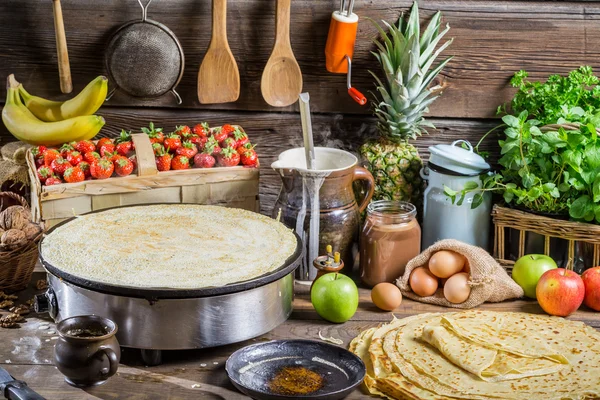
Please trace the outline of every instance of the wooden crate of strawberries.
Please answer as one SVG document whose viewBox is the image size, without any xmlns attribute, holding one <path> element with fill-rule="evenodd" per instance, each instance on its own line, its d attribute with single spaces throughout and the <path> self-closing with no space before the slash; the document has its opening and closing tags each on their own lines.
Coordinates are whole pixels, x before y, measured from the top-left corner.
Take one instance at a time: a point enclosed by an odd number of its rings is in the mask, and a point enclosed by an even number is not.
<svg viewBox="0 0 600 400">
<path fill-rule="evenodd" d="M 259 211 L 258 189 L 259 185 L 259 163 L 252 145 L 241 127 L 233 125 L 211 128 L 206 124 L 198 124 L 192 130 L 187 126 L 178 126 L 173 134 L 166 135 L 152 124 L 147 128 L 142 128 L 142 133 L 133 134 L 123 131 L 120 137 L 113 140 L 104 138 L 94 142 L 86 141 L 67 143 L 57 150 L 40 146 L 29 150 L 27 157 L 31 182 L 31 209 L 35 221 L 44 221 L 48 228 L 74 215 L 117 206 L 150 203 L 188 203 L 221 205 Z"/>
</svg>

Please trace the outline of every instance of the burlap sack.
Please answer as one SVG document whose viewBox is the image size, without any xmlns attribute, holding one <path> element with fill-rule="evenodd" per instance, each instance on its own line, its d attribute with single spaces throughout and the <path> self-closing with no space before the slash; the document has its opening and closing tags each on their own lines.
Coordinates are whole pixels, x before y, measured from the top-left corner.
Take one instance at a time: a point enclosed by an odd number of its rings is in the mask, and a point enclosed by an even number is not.
<svg viewBox="0 0 600 400">
<path fill-rule="evenodd" d="M 449 307 L 466 309 L 475 307 L 485 302 L 499 302 L 509 299 L 518 298 L 524 295 L 523 289 L 510 278 L 504 268 L 500 266 L 492 256 L 482 248 L 471 245 L 455 240 L 447 239 L 435 243 L 409 262 L 403 275 L 395 282 L 401 291 L 402 295 L 421 302 Z M 417 296 L 411 289 L 409 283 L 410 274 L 415 268 L 428 265 L 429 258 L 438 250 L 451 250 L 465 256 L 470 270 L 470 280 L 471 292 L 469 297 L 464 303 L 454 304 L 446 300 L 443 294 L 443 288 L 439 288 L 433 296 L 423 297 Z"/>
</svg>

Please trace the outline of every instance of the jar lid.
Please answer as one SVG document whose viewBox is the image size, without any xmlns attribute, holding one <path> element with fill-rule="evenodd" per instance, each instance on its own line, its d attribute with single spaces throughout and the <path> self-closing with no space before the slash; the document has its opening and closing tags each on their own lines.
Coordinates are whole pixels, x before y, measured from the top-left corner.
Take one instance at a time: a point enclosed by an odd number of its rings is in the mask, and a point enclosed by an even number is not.
<svg viewBox="0 0 600 400">
<path fill-rule="evenodd" d="M 479 155 L 473 152 L 473 148 L 469 141 L 463 140 L 457 140 L 450 145 L 444 144 L 440 144 L 428 147 L 431 153 L 429 161 L 438 166 L 460 174 L 470 175 L 482 173 L 490 169 L 490 165 Z M 468 150 L 456 145 L 461 143 L 467 144 Z"/>
</svg>

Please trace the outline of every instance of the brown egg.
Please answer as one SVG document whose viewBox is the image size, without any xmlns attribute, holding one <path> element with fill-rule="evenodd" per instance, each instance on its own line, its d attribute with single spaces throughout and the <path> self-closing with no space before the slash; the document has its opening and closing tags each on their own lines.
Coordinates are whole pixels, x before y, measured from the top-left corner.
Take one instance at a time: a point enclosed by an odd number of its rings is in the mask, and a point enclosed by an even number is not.
<svg viewBox="0 0 600 400">
<path fill-rule="evenodd" d="M 379 308 L 386 311 L 391 311 L 401 305 L 402 299 L 402 295 L 399 288 L 395 285 L 391 283 L 383 282 L 376 285 L 371 291 L 371 298 L 374 304 Z"/>
<path fill-rule="evenodd" d="M 438 287 L 438 281 L 436 277 L 425 267 L 418 267 L 412 271 L 409 279 L 409 283 L 411 288 L 415 294 L 422 297 L 429 296 L 433 295 L 436 291 Z"/>
<path fill-rule="evenodd" d="M 462 303 L 467 300 L 470 294 L 471 290 L 470 286 L 468 284 L 469 274 L 461 272 L 450 277 L 446 282 L 444 288 L 444 295 L 447 300 L 452 303 L 457 304 Z"/>
<path fill-rule="evenodd" d="M 440 278 L 447 278 L 459 272 L 463 269 L 466 260 L 464 256 L 455 252 L 446 250 L 441 250 L 432 255 L 429 261 L 429 270 L 436 276 Z"/>
</svg>

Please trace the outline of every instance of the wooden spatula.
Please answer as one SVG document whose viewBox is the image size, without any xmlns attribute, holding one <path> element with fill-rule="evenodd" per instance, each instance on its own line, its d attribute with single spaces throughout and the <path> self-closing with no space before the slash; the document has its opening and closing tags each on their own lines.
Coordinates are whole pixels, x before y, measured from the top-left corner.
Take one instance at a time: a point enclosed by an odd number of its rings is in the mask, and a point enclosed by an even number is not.
<svg viewBox="0 0 600 400">
<path fill-rule="evenodd" d="M 275 107 L 283 107 L 295 103 L 298 99 L 301 92 L 303 83 L 301 70 L 294 56 L 290 40 L 290 18 L 291 0 L 278 0 L 277 5 L 276 38 L 274 48 L 266 66 L 263 72 L 261 83 L 261 89 L 263 97 L 268 104 Z"/>
<path fill-rule="evenodd" d="M 70 65 L 64 24 L 62 10 L 60 0 L 53 0 L 53 4 L 54 20 L 56 41 L 58 62 L 60 82 L 60 87 L 63 94 L 71 93 L 73 88 L 72 83 Z"/>
<path fill-rule="evenodd" d="M 237 64 L 228 44 L 226 24 L 227 8 L 227 0 L 213 0 L 212 7 L 212 36 L 209 48 L 201 64 L 198 77 L 198 96 L 200 103 L 205 104 L 234 102 L 239 98 L 240 90 L 240 78 Z"/>
</svg>

